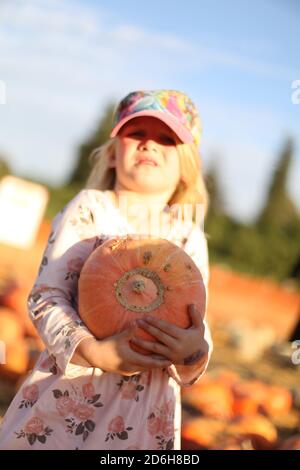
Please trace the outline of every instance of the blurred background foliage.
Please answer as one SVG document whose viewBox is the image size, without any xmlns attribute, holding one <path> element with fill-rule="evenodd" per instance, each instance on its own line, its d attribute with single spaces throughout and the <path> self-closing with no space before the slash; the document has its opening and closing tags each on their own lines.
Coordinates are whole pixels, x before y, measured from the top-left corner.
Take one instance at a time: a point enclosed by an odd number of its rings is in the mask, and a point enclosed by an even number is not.
<svg viewBox="0 0 300 470">
<path fill-rule="evenodd" d="M 290 281 L 300 290 L 300 216 L 287 190 L 288 175 L 292 165 L 295 151 L 293 139 L 287 136 L 277 159 L 277 163 L 270 175 L 269 183 L 264 204 L 257 216 L 251 223 L 245 224 L 233 218 L 224 208 L 226 197 L 220 183 L 222 176 L 219 171 L 216 159 L 205 174 L 205 179 L 210 198 L 210 204 L 205 225 L 211 262 L 227 266 L 237 271 L 247 273 L 254 276 L 270 278 L 279 281 Z M 89 156 L 94 149 L 104 143 L 108 139 L 115 103 L 109 103 L 102 117 L 86 140 L 79 146 L 74 168 L 65 184 L 59 187 L 53 187 L 43 182 L 50 192 L 50 200 L 46 211 L 45 218 L 51 220 L 55 215 L 79 190 L 83 188 L 91 168 L 89 161 Z M 6 157 L 0 154 L 0 178 L 11 173 Z"/>
<path fill-rule="evenodd" d="M 300 218 L 296 208 L 288 193 L 287 186 L 289 172 L 292 165 L 294 150 L 294 144 L 292 139 L 287 137 L 278 156 L 277 163 L 271 175 L 264 205 L 254 221 L 250 224 L 245 224 L 238 221 L 225 212 L 221 202 L 223 198 L 220 189 L 218 170 L 215 165 L 206 173 L 206 182 L 210 197 L 210 207 L 206 222 L 205 229 L 207 234 L 211 261 L 226 264 L 239 271 L 249 273 L 255 276 L 269 277 L 281 281 L 288 280 L 294 280 L 298 288 L 300 287 Z"/>
</svg>

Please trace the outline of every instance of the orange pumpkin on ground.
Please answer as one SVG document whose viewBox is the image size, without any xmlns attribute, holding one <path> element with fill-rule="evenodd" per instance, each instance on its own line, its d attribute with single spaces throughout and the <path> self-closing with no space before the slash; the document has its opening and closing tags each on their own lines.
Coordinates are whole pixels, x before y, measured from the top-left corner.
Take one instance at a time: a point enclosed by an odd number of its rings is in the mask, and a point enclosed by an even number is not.
<svg viewBox="0 0 300 470">
<path fill-rule="evenodd" d="M 192 324 L 187 310 L 188 304 L 193 303 L 204 317 L 206 302 L 205 288 L 201 274 L 197 266 L 187 253 L 172 242 L 162 239 L 134 237 L 127 236 L 106 241 L 93 252 L 86 261 L 81 271 L 78 283 L 78 298 L 79 312 L 83 321 L 94 335 L 100 339 L 113 335 L 125 329 L 135 320 L 148 315 L 168 321 L 182 328 L 187 328 Z M 156 341 L 151 335 L 139 328 L 136 334 L 144 339 Z M 141 348 L 132 345 L 132 347 L 141 351 Z"/>
<path fill-rule="evenodd" d="M 20 321 L 17 315 L 11 310 L 7 308 L 0 308 L 0 340 L 6 345 L 13 343 L 23 337 L 24 330 Z"/>
<path fill-rule="evenodd" d="M 267 415 L 271 417 L 275 417 L 281 415 L 287 414 L 291 410 L 293 401 L 291 392 L 283 387 L 277 386 L 268 386 L 268 397 L 265 401 L 261 406 L 261 411 Z"/>
<path fill-rule="evenodd" d="M 241 381 L 241 379 L 240 375 L 236 372 L 229 369 L 222 369 L 218 374 L 215 380 L 221 383 L 231 389 L 234 385 Z"/>
<path fill-rule="evenodd" d="M 29 353 L 28 346 L 26 342 L 23 338 L 19 338 L 18 340 L 13 343 L 8 344 L 5 351 L 5 363 L 0 365 L 0 378 L 4 377 L 5 378 L 14 381 L 18 379 L 20 375 L 24 374 L 27 370 L 29 361 Z"/>
<path fill-rule="evenodd" d="M 295 434 L 297 435 L 291 436 L 281 442 L 279 447 L 277 448 L 280 450 L 300 450 L 300 434 Z"/>
<path fill-rule="evenodd" d="M 228 427 L 228 433 L 235 436 L 242 436 L 249 437 L 255 450 L 270 450 L 276 448 L 278 436 L 276 428 L 269 419 L 261 415 L 257 414 L 250 416 L 245 416 L 235 419 Z"/>
<path fill-rule="evenodd" d="M 219 436 L 218 440 L 217 440 L 216 444 L 210 447 L 210 450 L 254 450 L 251 439 L 248 438 L 243 436 L 231 436 L 226 434 L 226 431 L 223 435 Z"/>
<path fill-rule="evenodd" d="M 248 397 L 235 397 L 234 399 L 233 406 L 232 410 L 235 417 L 240 416 L 247 416 L 252 415 L 257 413 L 258 409 L 257 403 L 255 403 L 255 401 Z"/>
<path fill-rule="evenodd" d="M 241 381 L 236 383 L 232 386 L 232 390 L 234 397 L 238 399 L 243 398 L 247 398 L 253 401 L 258 407 L 262 405 L 267 400 L 269 396 L 268 391 L 268 385 L 258 380 L 250 380 L 248 381 Z"/>
<path fill-rule="evenodd" d="M 291 392 L 283 387 L 270 385 L 264 383 L 257 380 L 251 380 L 253 381 L 248 381 L 237 383 L 233 386 L 233 391 L 234 395 L 237 400 L 246 399 L 250 400 L 257 405 L 258 411 L 259 411 L 268 416 L 273 417 L 279 416 L 289 412 L 292 407 L 292 396 Z"/>
<path fill-rule="evenodd" d="M 29 353 L 27 344 L 23 336 L 24 332 L 24 329 L 16 313 L 6 308 L 0 308 L 0 377 L 4 377 L 11 380 L 15 380 L 22 374 L 26 372 L 29 359 Z"/>
<path fill-rule="evenodd" d="M 208 382 L 200 382 L 198 386 L 192 387 L 189 390 L 182 398 L 183 402 L 191 406 L 202 413 L 203 415 L 214 418 L 223 419 L 229 419 L 232 417 L 233 397 L 231 391 L 221 383 L 217 381 L 212 381 Z"/>
<path fill-rule="evenodd" d="M 21 324 L 23 325 L 25 331 L 24 332 L 26 336 L 30 336 L 35 338 L 39 338 L 39 335 L 35 327 L 29 317 L 27 309 L 27 298 L 31 288 L 30 284 L 20 283 L 6 293 L 6 295 L 2 297 L 2 305 L 14 311 L 17 315 Z"/>
<path fill-rule="evenodd" d="M 182 447 L 183 450 L 198 450 L 210 448 L 215 445 L 226 428 L 226 424 L 225 422 L 213 419 L 211 418 L 202 417 L 198 418 L 192 419 L 183 422 L 181 431 Z"/>
</svg>

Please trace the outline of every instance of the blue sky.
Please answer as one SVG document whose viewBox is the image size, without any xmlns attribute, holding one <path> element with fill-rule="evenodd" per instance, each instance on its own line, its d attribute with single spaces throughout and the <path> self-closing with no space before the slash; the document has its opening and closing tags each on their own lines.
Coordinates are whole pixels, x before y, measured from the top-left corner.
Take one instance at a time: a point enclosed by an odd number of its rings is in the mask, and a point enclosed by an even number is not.
<svg viewBox="0 0 300 470">
<path fill-rule="evenodd" d="M 6 104 L 0 105 L 0 152 L 7 156 L 14 171 L 59 185 L 64 182 L 70 173 L 75 162 L 77 146 L 91 133 L 110 99 L 118 100 L 130 90 L 147 88 L 173 88 L 187 92 L 198 107 L 203 124 L 201 150 L 205 170 L 215 160 L 218 165 L 226 209 L 241 220 L 251 220 L 261 207 L 269 179 L 286 135 L 293 135 L 299 148 L 300 106 L 292 103 L 292 82 L 300 78 L 299 28 L 300 2 L 291 0 L 188 0 L 184 2 L 121 0 L 100 1 L 56 0 L 1 0 L 0 5 L 0 78 L 6 87 Z M 300 148 L 297 149 L 289 181 L 290 193 L 300 209 Z"/>
</svg>

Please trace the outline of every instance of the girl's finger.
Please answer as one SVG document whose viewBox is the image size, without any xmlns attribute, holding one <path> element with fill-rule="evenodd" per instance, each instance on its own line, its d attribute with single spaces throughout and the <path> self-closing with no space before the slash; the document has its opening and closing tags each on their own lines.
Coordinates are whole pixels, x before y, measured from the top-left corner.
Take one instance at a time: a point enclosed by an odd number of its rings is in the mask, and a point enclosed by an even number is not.
<svg viewBox="0 0 300 470">
<path fill-rule="evenodd" d="M 167 346 L 171 349 L 173 349 L 176 344 L 176 339 L 168 334 L 165 333 L 160 329 L 155 326 L 151 325 L 146 322 L 142 320 L 139 320 L 138 323 L 140 327 L 149 333 L 157 339 L 162 343 Z"/>
<path fill-rule="evenodd" d="M 172 366 L 172 361 L 165 359 L 166 360 L 156 359 L 151 357 L 147 363 L 148 366 L 149 364 L 149 368 L 160 368 L 169 367 L 171 364 Z"/>
<path fill-rule="evenodd" d="M 149 351 L 151 351 L 154 353 L 159 354 L 165 357 L 168 352 L 169 354 L 169 350 L 165 345 L 152 341 L 147 341 L 142 339 L 138 337 L 133 337 L 130 341 L 137 345 L 138 345 Z"/>
<path fill-rule="evenodd" d="M 195 304 L 192 304 L 188 305 L 188 312 L 190 316 L 194 327 L 198 328 L 202 326 L 203 326 L 203 320 L 200 311 L 196 308 Z"/>
<path fill-rule="evenodd" d="M 122 338 L 131 338 L 135 333 L 137 329 L 137 325 L 135 323 L 131 323 L 127 328 L 120 333 L 119 332 L 119 337 Z"/>
<path fill-rule="evenodd" d="M 160 359 L 138 353 L 132 350 L 132 362 L 134 362 L 139 368 L 144 367 L 150 368 L 167 367 L 171 365 L 173 363 L 168 359 Z"/>
<path fill-rule="evenodd" d="M 149 324 L 166 333 L 167 335 L 176 339 L 180 338 L 181 333 L 181 329 L 175 325 L 172 324 L 163 320 L 153 317 L 148 316 L 143 319 L 144 320 L 138 320 L 137 322 L 139 326 L 141 322 L 145 322 Z"/>
<path fill-rule="evenodd" d="M 155 359 L 164 360 L 168 360 L 166 361 L 170 360 L 164 356 L 162 356 L 158 354 L 152 354 L 151 357 Z"/>
</svg>

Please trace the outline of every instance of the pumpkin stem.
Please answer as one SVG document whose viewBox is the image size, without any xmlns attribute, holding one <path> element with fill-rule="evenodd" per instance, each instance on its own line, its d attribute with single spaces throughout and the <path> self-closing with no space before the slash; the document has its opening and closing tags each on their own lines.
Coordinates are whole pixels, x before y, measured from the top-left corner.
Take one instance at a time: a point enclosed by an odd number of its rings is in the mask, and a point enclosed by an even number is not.
<svg viewBox="0 0 300 470">
<path fill-rule="evenodd" d="M 134 280 L 132 284 L 133 284 L 133 290 L 138 293 L 141 293 L 145 288 L 145 284 L 143 280 Z"/>
<path fill-rule="evenodd" d="M 150 312 L 159 307 L 164 301 L 164 292 L 165 288 L 160 278 L 156 273 L 145 268 L 134 268 L 134 269 L 127 271 L 116 281 L 115 290 L 116 298 L 120 304 L 124 306 L 128 310 L 136 312 Z M 153 299 L 148 298 L 149 303 L 142 305 L 134 305 L 129 303 L 128 294 L 128 290 L 126 290 L 126 285 L 130 282 L 129 288 L 134 291 L 141 294 L 143 290 L 146 294 L 149 286 L 156 287 L 156 292 Z M 147 285 L 143 279 L 128 280 L 132 277 L 137 275 L 149 279 L 148 284 Z M 143 299 L 146 300 L 147 296 Z"/>
</svg>

